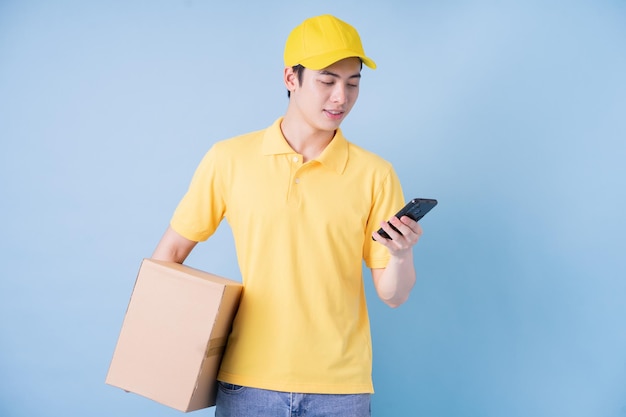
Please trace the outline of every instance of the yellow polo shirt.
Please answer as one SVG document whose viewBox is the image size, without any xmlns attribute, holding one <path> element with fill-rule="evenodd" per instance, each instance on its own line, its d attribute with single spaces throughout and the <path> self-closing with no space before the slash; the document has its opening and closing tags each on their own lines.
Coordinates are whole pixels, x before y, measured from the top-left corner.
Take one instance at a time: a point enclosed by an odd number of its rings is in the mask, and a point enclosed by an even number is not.
<svg viewBox="0 0 626 417">
<path fill-rule="evenodd" d="M 232 230 L 244 286 L 244 292 L 217 379 L 234 384 L 279 391 L 314 393 L 372 393 L 372 350 L 362 273 L 362 261 L 370 268 L 385 268 L 389 258 L 388 250 L 371 239 L 372 232 L 379 227 L 380 221 L 389 219 L 404 203 L 401 186 L 391 165 L 379 157 L 347 141 L 339 129 L 331 142 L 317 159 L 303 163 L 303 157 L 292 149 L 282 136 L 279 119 L 269 128 L 216 143 L 208 152 L 196 170 L 188 191 L 177 208 L 171 221 L 172 228 L 186 238 L 196 241 L 206 240 L 216 229 L 222 219 L 226 218 Z"/>
</svg>

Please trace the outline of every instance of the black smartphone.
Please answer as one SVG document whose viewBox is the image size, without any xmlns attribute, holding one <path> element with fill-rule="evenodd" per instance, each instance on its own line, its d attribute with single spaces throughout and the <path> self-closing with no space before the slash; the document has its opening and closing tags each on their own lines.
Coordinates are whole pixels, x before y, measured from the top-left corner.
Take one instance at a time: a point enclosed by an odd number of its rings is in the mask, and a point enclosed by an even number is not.
<svg viewBox="0 0 626 417">
<path fill-rule="evenodd" d="M 414 198 L 407 203 L 395 216 L 395 217 L 399 218 L 403 216 L 406 216 L 416 221 L 418 221 L 424 217 L 430 210 L 436 206 L 438 202 L 434 199 Z M 389 235 L 381 228 L 377 232 L 386 239 L 390 239 Z M 393 230 L 399 232 L 394 226 L 389 223 Z"/>
</svg>

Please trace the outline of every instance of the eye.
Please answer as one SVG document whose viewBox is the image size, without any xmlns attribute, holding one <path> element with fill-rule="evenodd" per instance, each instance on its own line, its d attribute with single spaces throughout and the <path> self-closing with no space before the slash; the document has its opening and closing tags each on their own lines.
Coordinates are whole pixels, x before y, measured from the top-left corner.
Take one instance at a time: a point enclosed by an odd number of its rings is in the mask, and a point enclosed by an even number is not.
<svg viewBox="0 0 626 417">
<path fill-rule="evenodd" d="M 320 80 L 321 83 L 325 85 L 329 85 L 328 86 L 335 84 L 333 83 L 335 82 L 331 81 Z"/>
</svg>

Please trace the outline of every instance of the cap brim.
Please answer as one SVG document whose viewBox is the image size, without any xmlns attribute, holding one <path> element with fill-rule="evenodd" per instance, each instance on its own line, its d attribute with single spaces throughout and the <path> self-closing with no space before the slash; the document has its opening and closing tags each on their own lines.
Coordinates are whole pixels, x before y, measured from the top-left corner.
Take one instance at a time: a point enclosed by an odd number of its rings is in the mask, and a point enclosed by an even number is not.
<svg viewBox="0 0 626 417">
<path fill-rule="evenodd" d="M 308 69 L 317 70 L 321 70 L 343 59 L 354 57 L 358 58 L 368 67 L 372 69 L 376 69 L 376 63 L 370 58 L 356 52 L 347 50 L 340 50 L 306 59 L 298 63 Z"/>
</svg>

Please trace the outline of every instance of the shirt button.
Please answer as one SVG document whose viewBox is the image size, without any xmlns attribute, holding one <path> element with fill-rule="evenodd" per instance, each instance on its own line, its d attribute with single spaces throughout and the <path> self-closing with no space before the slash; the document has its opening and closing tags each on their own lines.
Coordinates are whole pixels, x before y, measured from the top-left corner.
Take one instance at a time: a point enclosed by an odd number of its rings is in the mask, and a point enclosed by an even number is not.
<svg viewBox="0 0 626 417">
<path fill-rule="evenodd" d="M 300 179 L 298 178 L 296 178 L 295 181 L 296 184 L 299 184 L 300 183 Z"/>
<path fill-rule="evenodd" d="M 299 161 L 299 158 L 296 156 L 294 156 L 292 160 L 293 160 L 294 164 L 295 163 Z"/>
</svg>

